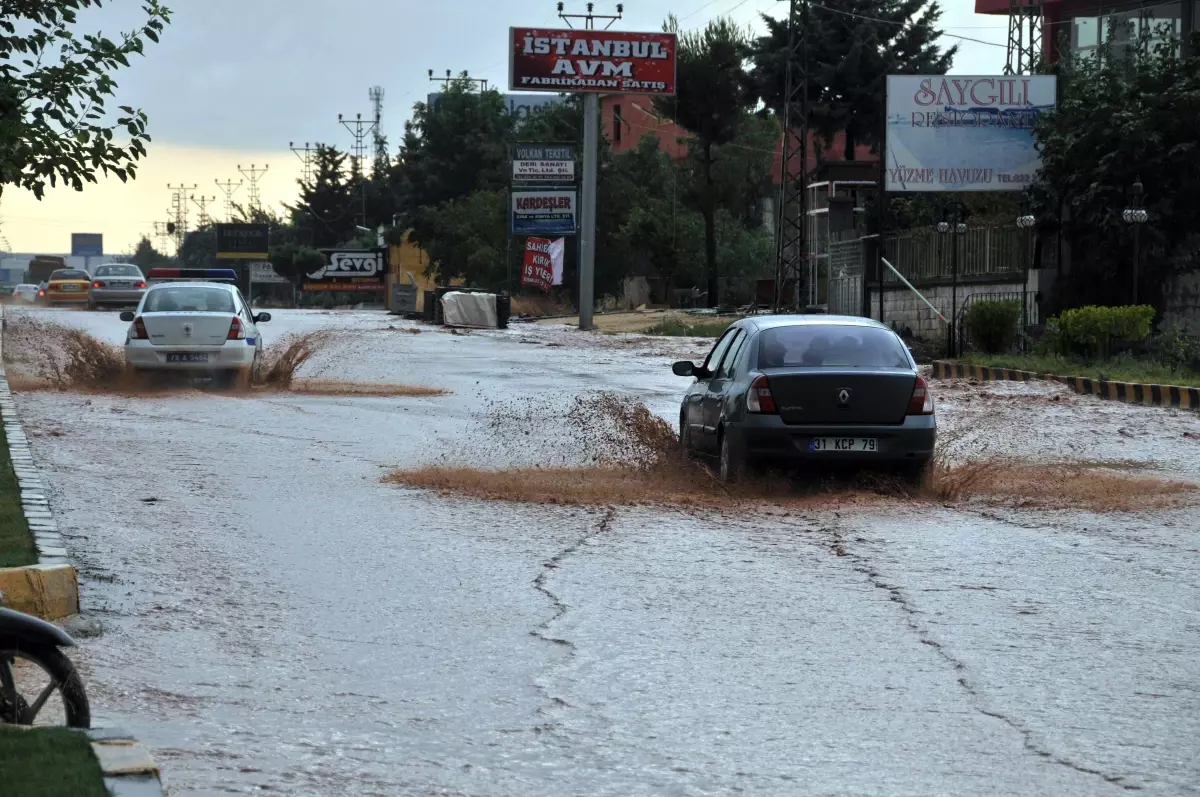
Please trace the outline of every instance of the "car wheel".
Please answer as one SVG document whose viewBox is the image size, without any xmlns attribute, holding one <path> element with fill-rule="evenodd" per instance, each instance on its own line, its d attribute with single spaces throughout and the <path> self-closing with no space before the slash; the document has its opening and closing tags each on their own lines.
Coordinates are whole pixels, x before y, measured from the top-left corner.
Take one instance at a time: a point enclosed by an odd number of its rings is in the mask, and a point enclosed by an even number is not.
<svg viewBox="0 0 1200 797">
<path fill-rule="evenodd" d="M 686 421 L 686 416 L 682 413 L 680 417 L 679 436 L 679 442 L 682 452 L 686 458 L 693 456 L 690 428 Z"/>
<path fill-rule="evenodd" d="M 231 372 L 227 384 L 236 391 L 241 392 L 248 392 L 252 387 L 254 369 L 252 365 Z"/>
<path fill-rule="evenodd" d="M 930 468 L 928 463 L 921 463 L 919 464 L 911 464 L 903 466 L 900 471 L 900 476 L 905 485 L 915 489 L 923 487 L 926 483 Z"/>
<path fill-rule="evenodd" d="M 743 480 L 745 471 L 745 463 L 734 449 L 728 434 L 722 432 L 720 436 L 719 475 L 721 481 L 730 484 L 734 484 Z"/>
<path fill-rule="evenodd" d="M 94 311 L 98 309 L 97 304 L 93 301 L 89 300 L 86 308 L 90 311 Z"/>
</svg>

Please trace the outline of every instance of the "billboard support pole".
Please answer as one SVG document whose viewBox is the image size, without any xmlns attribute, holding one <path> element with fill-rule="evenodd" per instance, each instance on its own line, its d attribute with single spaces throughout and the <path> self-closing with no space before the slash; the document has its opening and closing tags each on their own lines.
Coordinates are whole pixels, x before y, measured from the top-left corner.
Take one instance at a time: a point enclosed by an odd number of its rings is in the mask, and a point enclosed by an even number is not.
<svg viewBox="0 0 1200 797">
<path fill-rule="evenodd" d="M 579 288 L 579 330 L 588 330 L 592 328 L 594 307 L 594 286 L 596 207 L 598 161 L 599 95 L 591 92 L 584 94 L 584 132 L 582 173 Z"/>
</svg>

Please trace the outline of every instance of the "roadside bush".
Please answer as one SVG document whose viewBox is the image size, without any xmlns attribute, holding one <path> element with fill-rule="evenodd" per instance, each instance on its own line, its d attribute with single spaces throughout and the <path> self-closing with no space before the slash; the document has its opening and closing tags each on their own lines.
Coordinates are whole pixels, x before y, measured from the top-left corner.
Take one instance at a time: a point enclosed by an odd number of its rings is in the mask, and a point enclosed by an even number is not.
<svg viewBox="0 0 1200 797">
<path fill-rule="evenodd" d="M 1109 359 L 1115 351 L 1146 340 L 1149 336 L 1155 311 L 1150 305 L 1112 307 L 1090 306 L 1067 310 L 1051 321 L 1055 324 L 1056 354 L 1091 359 Z"/>
<path fill-rule="evenodd" d="M 1172 327 L 1164 330 L 1151 340 L 1149 349 L 1151 358 L 1175 372 L 1191 371 L 1200 374 L 1200 338 L 1192 337 L 1179 327 Z"/>
<path fill-rule="evenodd" d="M 973 346 L 988 354 L 998 354 L 1008 352 L 1016 340 L 1021 312 L 1021 302 L 1016 300 L 988 300 L 971 303 L 964 319 L 969 338 Z"/>
</svg>

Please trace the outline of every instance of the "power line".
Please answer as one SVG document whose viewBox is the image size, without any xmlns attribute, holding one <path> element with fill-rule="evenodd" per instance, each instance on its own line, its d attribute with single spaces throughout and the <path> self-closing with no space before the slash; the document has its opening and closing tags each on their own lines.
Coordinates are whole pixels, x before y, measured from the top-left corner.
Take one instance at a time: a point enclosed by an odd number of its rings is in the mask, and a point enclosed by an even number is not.
<svg viewBox="0 0 1200 797">
<path fill-rule="evenodd" d="M 909 23 L 868 16 L 833 8 L 816 3 L 811 3 L 811 8 L 816 8 L 832 13 L 868 21 L 879 22 L 903 27 Z M 1007 45 L 959 35 L 947 33 L 939 30 L 939 35 L 966 41 L 1007 49 Z"/>
<path fill-rule="evenodd" d="M 168 189 L 172 191 L 172 202 L 168 211 L 174 218 L 173 224 L 174 230 L 170 231 L 170 224 L 167 232 L 174 237 L 177 254 L 186 238 L 188 230 L 189 194 L 197 189 L 197 185 L 187 186 L 182 184 L 178 186 L 168 185 Z"/>
<path fill-rule="evenodd" d="M 249 169 L 243 169 L 239 164 L 237 167 L 238 171 L 249 181 L 249 210 L 261 210 L 260 197 L 258 183 L 261 178 L 268 171 L 269 166 L 265 165 L 260 169 L 256 168 L 256 164 L 251 164 Z"/>
<path fill-rule="evenodd" d="M 342 114 L 338 114 L 338 121 L 354 136 L 354 157 L 353 165 L 361 185 L 361 225 L 366 227 L 367 219 L 367 181 L 364 166 L 364 162 L 366 146 L 365 141 L 366 136 L 372 133 L 376 125 L 363 119 L 360 112 L 353 121 L 344 119 Z"/>
<path fill-rule="evenodd" d="M 307 186 L 311 181 L 312 173 L 313 155 L 318 149 L 310 146 L 309 142 L 305 142 L 303 148 L 298 148 L 294 142 L 289 142 L 289 148 L 302 162 L 302 183 Z"/>
<path fill-rule="evenodd" d="M 368 95 L 373 107 L 374 114 L 373 133 L 374 152 L 377 163 L 385 164 L 388 159 L 386 140 L 382 132 L 382 122 L 383 102 L 385 94 L 384 89 L 378 85 L 369 89 Z"/>
<path fill-rule="evenodd" d="M 205 196 L 196 197 L 192 196 L 191 200 L 199 209 L 199 219 L 198 223 L 200 227 L 205 227 L 210 225 L 212 221 L 208 211 L 208 204 L 216 201 L 216 197 L 203 197 Z"/>
<path fill-rule="evenodd" d="M 215 184 L 221 189 L 225 197 L 224 208 L 224 215 L 227 222 L 232 221 L 233 209 L 233 195 L 243 184 L 242 179 L 236 182 L 229 180 L 223 182 L 215 180 Z"/>
</svg>

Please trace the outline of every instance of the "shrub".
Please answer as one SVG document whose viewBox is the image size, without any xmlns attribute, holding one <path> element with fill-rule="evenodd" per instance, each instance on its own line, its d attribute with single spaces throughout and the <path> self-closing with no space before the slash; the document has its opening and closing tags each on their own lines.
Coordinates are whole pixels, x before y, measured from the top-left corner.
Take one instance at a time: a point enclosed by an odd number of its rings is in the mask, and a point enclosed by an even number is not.
<svg viewBox="0 0 1200 797">
<path fill-rule="evenodd" d="M 964 320 L 971 344 L 988 354 L 1008 353 L 1016 339 L 1021 312 L 1021 302 L 1017 300 L 988 300 L 970 303 Z"/>
<path fill-rule="evenodd" d="M 1143 341 L 1149 336 L 1155 311 L 1150 305 L 1112 307 L 1089 306 L 1063 311 L 1056 320 L 1059 354 L 1094 359 L 1110 359 L 1116 347 L 1123 347 Z"/>
<path fill-rule="evenodd" d="M 1151 341 L 1150 348 L 1151 357 L 1174 372 L 1187 371 L 1191 370 L 1200 373 L 1200 338 L 1192 337 L 1179 327 L 1172 327 L 1164 330 Z"/>
</svg>

